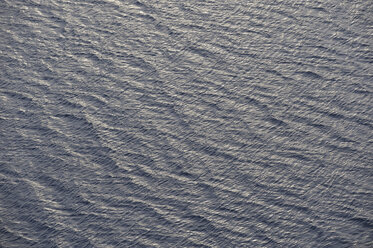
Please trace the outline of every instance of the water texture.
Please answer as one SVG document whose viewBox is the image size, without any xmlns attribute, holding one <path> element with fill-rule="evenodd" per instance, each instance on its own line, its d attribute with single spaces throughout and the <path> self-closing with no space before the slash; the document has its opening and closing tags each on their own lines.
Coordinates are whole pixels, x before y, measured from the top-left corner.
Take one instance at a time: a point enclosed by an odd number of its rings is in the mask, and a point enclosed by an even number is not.
<svg viewBox="0 0 373 248">
<path fill-rule="evenodd" d="M 224 1 L 128 0 L 0 0 L 0 247 L 315 247 L 373 247 L 373 2 L 366 0 L 304 0 Z"/>
</svg>

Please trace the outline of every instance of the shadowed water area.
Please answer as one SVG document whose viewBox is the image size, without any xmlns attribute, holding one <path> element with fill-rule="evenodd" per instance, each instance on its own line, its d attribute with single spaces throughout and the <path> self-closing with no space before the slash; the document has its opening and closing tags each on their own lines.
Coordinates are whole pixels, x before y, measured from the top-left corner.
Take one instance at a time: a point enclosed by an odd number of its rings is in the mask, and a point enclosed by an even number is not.
<svg viewBox="0 0 373 248">
<path fill-rule="evenodd" d="M 325 0 L 206 1 L 146 0 L 0 0 L 0 247 L 328 247 L 373 247 L 373 2 L 366 0 Z"/>
</svg>

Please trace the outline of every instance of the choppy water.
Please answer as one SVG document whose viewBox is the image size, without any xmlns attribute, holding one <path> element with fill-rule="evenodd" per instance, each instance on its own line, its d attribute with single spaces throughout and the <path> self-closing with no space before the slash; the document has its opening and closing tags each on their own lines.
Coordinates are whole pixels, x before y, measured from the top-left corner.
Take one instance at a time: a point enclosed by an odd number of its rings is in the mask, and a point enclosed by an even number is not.
<svg viewBox="0 0 373 248">
<path fill-rule="evenodd" d="M 47 0 L 0 0 L 0 66 L 0 247 L 373 247 L 373 1 L 330 0 L 202 1 Z"/>
</svg>

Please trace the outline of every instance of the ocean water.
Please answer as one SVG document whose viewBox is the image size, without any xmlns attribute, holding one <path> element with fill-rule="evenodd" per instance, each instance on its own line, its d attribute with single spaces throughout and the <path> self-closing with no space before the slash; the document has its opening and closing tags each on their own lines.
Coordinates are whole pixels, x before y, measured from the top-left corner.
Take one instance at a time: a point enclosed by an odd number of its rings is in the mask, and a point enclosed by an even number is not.
<svg viewBox="0 0 373 248">
<path fill-rule="evenodd" d="M 325 247 L 373 247 L 373 2 L 369 0 L 275 0 L 254 1 L 140 0 L 0 0 L 0 247 Z"/>
</svg>

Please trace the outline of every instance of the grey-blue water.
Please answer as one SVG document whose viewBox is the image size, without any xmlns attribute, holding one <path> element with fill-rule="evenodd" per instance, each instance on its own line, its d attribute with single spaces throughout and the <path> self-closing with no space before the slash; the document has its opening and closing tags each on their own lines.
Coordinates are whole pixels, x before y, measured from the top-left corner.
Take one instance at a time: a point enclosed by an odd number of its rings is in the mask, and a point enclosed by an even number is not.
<svg viewBox="0 0 373 248">
<path fill-rule="evenodd" d="M 0 0 L 0 247 L 224 247 L 373 247 L 373 2 L 369 0 L 286 0 L 244 1 L 106 0 Z"/>
</svg>

